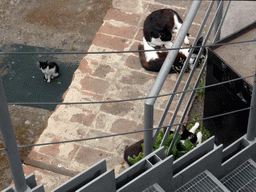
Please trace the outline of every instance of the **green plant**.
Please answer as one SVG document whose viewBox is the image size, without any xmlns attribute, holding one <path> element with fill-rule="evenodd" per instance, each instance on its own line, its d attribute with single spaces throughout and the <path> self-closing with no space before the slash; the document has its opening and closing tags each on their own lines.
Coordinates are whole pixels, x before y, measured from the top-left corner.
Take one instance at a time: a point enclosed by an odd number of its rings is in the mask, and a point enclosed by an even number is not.
<svg viewBox="0 0 256 192">
<path fill-rule="evenodd" d="M 203 101 L 204 99 L 205 93 L 205 89 L 203 88 L 204 89 L 200 89 L 196 90 L 195 95 L 200 101 Z M 198 84 L 197 88 L 201 88 L 205 86 L 206 72 L 206 70 L 204 70 L 203 74 Z M 203 61 L 202 62 L 203 64 Z"/>
<path fill-rule="evenodd" d="M 191 150 L 195 147 L 196 147 L 197 143 L 196 144 L 190 143 L 192 142 L 188 139 L 185 140 L 184 144 L 180 142 L 181 136 L 179 135 L 173 147 L 171 152 L 173 156 L 174 160 L 176 160 L 177 159 Z M 133 156 L 133 157 L 128 156 L 128 161 L 132 164 L 134 164 L 141 160 L 143 158 L 144 146 L 142 143 L 142 152 L 140 152 L 138 156 L 134 155 Z M 164 132 L 160 131 L 153 145 L 153 151 L 154 151 L 159 148 L 161 143 L 164 136 Z M 201 122 L 200 125 L 196 132 L 201 131 L 203 135 L 202 142 L 206 140 L 210 137 L 210 132 L 202 126 Z M 167 154 L 169 147 L 174 137 L 175 132 L 168 136 L 164 145 L 165 152 L 165 156 Z M 187 129 L 189 130 L 193 127 L 195 123 L 191 123 L 187 125 Z M 198 115 L 194 115 L 196 116 L 191 120 L 199 120 Z"/>
<path fill-rule="evenodd" d="M 185 150 L 181 151 L 183 155 L 184 154 L 188 152 L 194 148 L 194 146 L 195 148 L 197 144 L 192 144 L 190 140 L 188 139 L 186 139 L 183 145 L 183 149 Z"/>
<path fill-rule="evenodd" d="M 134 164 L 141 160 L 143 157 L 143 152 L 140 152 L 138 156 L 134 155 L 133 154 L 133 158 L 129 156 L 128 157 L 128 161 L 132 164 Z"/>
</svg>

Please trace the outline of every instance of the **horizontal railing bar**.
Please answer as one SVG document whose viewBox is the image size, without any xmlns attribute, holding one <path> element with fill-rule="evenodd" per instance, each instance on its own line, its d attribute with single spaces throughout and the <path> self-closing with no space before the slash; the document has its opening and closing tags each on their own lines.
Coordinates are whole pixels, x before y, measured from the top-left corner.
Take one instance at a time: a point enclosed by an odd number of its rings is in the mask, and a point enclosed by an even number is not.
<svg viewBox="0 0 256 192">
<path fill-rule="evenodd" d="M 73 140 L 63 141 L 46 143 L 26 145 L 21 145 L 17 147 L 19 148 L 23 148 L 32 147 L 49 145 L 66 143 L 77 142 L 92 140 L 97 139 L 102 139 L 106 138 L 119 136 L 126 135 L 134 134 L 143 132 L 155 130 L 164 128 L 169 127 L 180 126 L 178 125 L 188 124 L 196 122 L 203 121 L 219 117 L 244 111 L 251 109 L 251 107 L 246 107 L 248 108 L 245 108 L 233 111 L 207 117 L 201 119 L 188 121 L 187 122 L 174 124 L 162 127 L 150 128 L 146 130 L 141 130 L 130 132 L 115 134 L 108 135 L 96 137 L 88 138 Z M 5 149 L 5 148 L 1 148 L 0 151 L 6 150 Z"/>
<path fill-rule="evenodd" d="M 73 55 L 80 54 L 109 54 L 128 53 L 136 53 L 143 52 L 160 51 L 164 51 L 179 50 L 186 49 L 199 48 L 203 47 L 208 48 L 220 46 L 229 45 L 246 43 L 250 43 L 256 41 L 256 38 L 255 38 L 251 40 L 237 41 L 237 42 L 219 43 L 212 43 L 207 45 L 201 46 L 186 47 L 162 49 L 148 50 L 139 50 L 121 51 L 115 51 L 97 52 L 0 52 L 0 56 L 3 55 L 19 55 L 26 54 L 24 55 L 31 54 L 35 54 L 50 55 L 54 55 L 71 54 L 75 54 Z"/>
<path fill-rule="evenodd" d="M 145 97 L 129 99 L 120 100 L 106 101 L 101 101 L 83 102 L 7 102 L 8 105 L 40 105 L 38 104 L 45 105 L 66 105 L 85 104 L 99 104 L 110 103 L 127 102 L 139 100 L 144 100 L 148 99 L 153 98 L 163 97 L 177 94 L 190 92 L 202 89 L 204 89 L 220 85 L 236 81 L 249 78 L 254 77 L 254 75 L 250 75 L 250 76 L 243 77 L 239 77 L 235 79 L 230 80 L 217 83 L 193 89 L 189 89 L 181 91 L 174 92 L 166 94 L 159 95 L 150 97 Z"/>
</svg>

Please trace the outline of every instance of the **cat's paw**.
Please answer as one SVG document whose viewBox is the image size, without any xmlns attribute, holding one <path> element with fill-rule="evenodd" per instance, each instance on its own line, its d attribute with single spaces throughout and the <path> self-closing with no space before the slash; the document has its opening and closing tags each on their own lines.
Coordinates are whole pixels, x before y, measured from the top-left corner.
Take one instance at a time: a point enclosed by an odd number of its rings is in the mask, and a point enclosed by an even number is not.
<svg viewBox="0 0 256 192">
<path fill-rule="evenodd" d="M 173 44 L 170 40 L 169 42 L 165 43 L 165 47 L 168 49 L 171 49 Z"/>
<path fill-rule="evenodd" d="M 189 45 L 190 43 L 190 42 L 187 36 L 186 36 L 184 40 L 184 44 Z"/>
</svg>

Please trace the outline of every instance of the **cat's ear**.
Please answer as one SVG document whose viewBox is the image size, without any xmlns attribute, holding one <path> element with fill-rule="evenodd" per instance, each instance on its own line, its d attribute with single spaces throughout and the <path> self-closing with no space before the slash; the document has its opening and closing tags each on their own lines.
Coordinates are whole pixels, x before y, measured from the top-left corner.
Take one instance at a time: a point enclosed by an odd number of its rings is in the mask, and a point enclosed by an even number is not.
<svg viewBox="0 0 256 192">
<path fill-rule="evenodd" d="M 197 44 L 195 45 L 200 46 L 201 46 L 203 42 L 203 37 L 200 37 L 198 40 Z"/>
<path fill-rule="evenodd" d="M 182 133 L 183 133 L 187 130 L 185 126 L 183 124 L 182 126 Z"/>
</svg>

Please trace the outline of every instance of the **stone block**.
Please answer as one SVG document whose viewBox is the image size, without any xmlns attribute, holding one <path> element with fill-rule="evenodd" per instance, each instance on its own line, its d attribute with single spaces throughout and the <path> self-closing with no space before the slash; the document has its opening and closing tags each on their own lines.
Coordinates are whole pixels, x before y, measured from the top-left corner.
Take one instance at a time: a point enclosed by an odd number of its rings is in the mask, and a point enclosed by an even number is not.
<svg viewBox="0 0 256 192">
<path fill-rule="evenodd" d="M 123 119 L 117 119 L 113 124 L 111 130 L 111 132 L 116 133 L 121 133 L 137 131 L 145 129 L 144 128 L 143 124 L 139 124 L 136 122 L 131 120 Z M 138 140 L 143 138 L 143 132 L 138 133 L 132 134 L 127 135 L 127 137 L 130 137 Z"/>
<path fill-rule="evenodd" d="M 109 158 L 111 155 L 110 153 L 107 153 L 101 150 L 93 149 L 90 147 L 86 147 L 82 146 L 78 152 L 78 153 L 75 158 L 75 160 L 79 163 L 89 167 L 93 165 L 97 162 L 105 158 Z"/>
<path fill-rule="evenodd" d="M 87 126 L 91 126 L 92 123 L 96 115 L 94 114 L 90 111 L 84 111 L 84 113 L 81 113 L 73 114 L 71 119 L 69 120 L 72 122 L 77 122 L 83 124 Z"/>
<path fill-rule="evenodd" d="M 126 40 L 125 42 L 122 37 L 115 37 L 113 36 L 100 33 L 97 33 L 93 41 L 91 42 L 96 46 L 98 46 L 114 50 L 122 51 L 126 48 L 128 48 L 129 44 Z"/>
<path fill-rule="evenodd" d="M 130 67 L 128 68 L 138 70 L 142 68 L 140 61 L 140 59 L 138 57 L 134 56 L 129 56 L 125 63 L 125 66 Z"/>
<path fill-rule="evenodd" d="M 114 115 L 123 116 L 127 115 L 133 108 L 134 104 L 130 102 L 123 102 L 121 103 L 106 103 L 102 104 L 101 108 L 100 110 Z"/>
<path fill-rule="evenodd" d="M 130 39 L 134 38 L 135 31 L 137 30 L 136 27 L 130 26 L 114 26 L 110 23 L 109 22 L 105 22 L 105 24 L 101 26 L 98 32 L 103 33 L 104 33 L 125 38 Z"/>
<path fill-rule="evenodd" d="M 136 14 L 128 14 L 119 10 L 113 9 L 109 9 L 105 17 L 104 18 L 105 22 L 107 20 L 114 20 L 123 22 L 127 24 L 137 26 L 139 22 L 140 18 L 140 16 Z"/>
<path fill-rule="evenodd" d="M 81 86 L 82 84 L 82 89 L 101 94 L 104 94 L 109 86 L 109 82 L 106 81 L 101 79 L 95 78 L 88 76 L 84 77 L 80 82 Z"/>
</svg>

